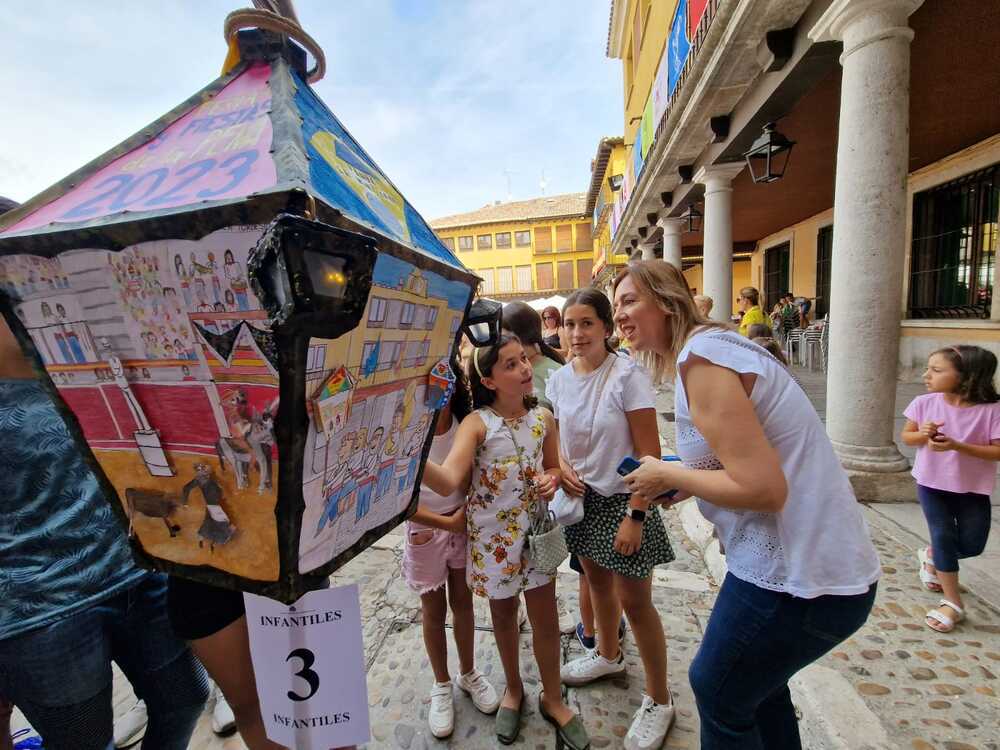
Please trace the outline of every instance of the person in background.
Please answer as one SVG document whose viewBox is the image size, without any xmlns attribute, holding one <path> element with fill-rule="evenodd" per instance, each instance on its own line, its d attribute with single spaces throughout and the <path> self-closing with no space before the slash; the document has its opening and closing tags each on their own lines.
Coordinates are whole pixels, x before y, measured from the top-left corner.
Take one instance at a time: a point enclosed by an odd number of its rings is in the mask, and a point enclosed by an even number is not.
<svg viewBox="0 0 1000 750">
<path fill-rule="evenodd" d="M 7 483 L 0 504 L 0 589 L 5 592 L 0 614 L 0 693 L 19 708 L 43 739 L 46 750 L 106 750 L 113 741 L 112 660 L 116 662 L 147 705 L 149 720 L 143 744 L 159 750 L 183 750 L 187 746 L 208 694 L 204 671 L 187 646 L 173 634 L 167 618 L 165 577 L 136 567 L 119 521 L 72 440 L 66 426 L 5 323 L 0 323 L 0 425 L 0 463 Z"/>
<path fill-rule="evenodd" d="M 675 378 L 678 464 L 647 456 L 624 480 L 631 490 L 651 499 L 677 489 L 675 499 L 694 495 L 703 515 L 715 526 L 726 551 L 728 569 L 688 675 L 701 719 L 700 743 L 703 750 L 794 750 L 802 746 L 788 679 L 857 631 L 866 621 L 874 602 L 881 566 L 849 479 L 813 406 L 782 364 L 737 333 L 700 317 L 681 273 L 668 263 L 651 259 L 626 267 L 615 280 L 615 322 L 639 350 L 651 354 L 654 378 Z"/>
<path fill-rule="evenodd" d="M 767 325 L 757 323 L 749 326 L 746 336 L 752 340 L 755 340 L 761 338 L 765 339 L 772 338 L 772 329 Z"/>
<path fill-rule="evenodd" d="M 560 312 L 555 306 L 547 306 L 541 314 L 543 329 L 542 339 L 565 360 L 570 353 Z"/>
<path fill-rule="evenodd" d="M 759 303 L 760 299 L 758 290 L 751 286 L 741 288 L 737 302 L 738 308 L 742 313 L 739 329 L 740 334 L 746 337 L 750 337 L 749 330 L 751 326 L 763 326 L 769 336 L 771 332 L 769 317 L 763 313 Z"/>
<path fill-rule="evenodd" d="M 696 307 L 703 318 L 709 319 L 711 311 L 714 305 L 714 302 L 712 298 L 706 295 L 700 294 L 694 296 L 694 302 Z"/>
<path fill-rule="evenodd" d="M 938 606 L 926 614 L 927 627 L 942 633 L 950 632 L 965 617 L 959 583 L 959 560 L 980 555 L 985 548 L 991 524 L 990 497 L 995 488 L 997 463 L 1000 459 L 1000 399 L 995 386 L 997 359 L 992 352 L 977 346 L 961 345 L 941 349 L 931 354 L 923 377 L 928 393 L 915 398 L 903 413 L 907 420 L 900 436 L 904 443 L 919 448 L 912 472 L 917 484 L 917 492 L 929 529 L 931 547 L 918 550 L 920 580 L 928 590 L 944 593 Z"/>
<path fill-rule="evenodd" d="M 546 387 L 550 376 L 564 364 L 565 360 L 562 354 L 542 339 L 542 320 L 538 312 L 524 302 L 511 302 L 503 306 L 502 323 L 503 329 L 517 335 L 532 366 L 534 388 L 535 395 L 541 406 L 551 410 L 551 406 L 546 397 Z"/>
</svg>

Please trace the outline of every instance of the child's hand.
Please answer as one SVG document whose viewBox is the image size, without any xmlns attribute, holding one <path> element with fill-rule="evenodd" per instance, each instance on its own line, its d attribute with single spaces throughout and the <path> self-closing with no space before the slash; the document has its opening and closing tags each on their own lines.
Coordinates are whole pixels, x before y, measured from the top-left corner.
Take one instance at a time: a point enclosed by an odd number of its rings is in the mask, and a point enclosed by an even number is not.
<svg viewBox="0 0 1000 750">
<path fill-rule="evenodd" d="M 466 533 L 466 508 L 463 504 L 453 515 L 447 517 L 447 521 L 445 526 L 447 531 L 454 533 Z"/>
<path fill-rule="evenodd" d="M 539 495 L 546 503 L 552 499 L 560 481 L 553 474 L 545 473 L 539 479 L 537 486 Z"/>
<path fill-rule="evenodd" d="M 562 472 L 562 487 L 570 496 L 581 497 L 584 495 L 586 488 L 573 468 L 567 463 L 561 459 L 560 461 Z"/>
<path fill-rule="evenodd" d="M 958 450 L 960 443 L 940 433 L 938 433 L 928 441 L 928 445 L 934 452 L 943 452 L 955 450 Z"/>
<path fill-rule="evenodd" d="M 924 423 L 920 424 L 919 429 L 920 433 L 924 435 L 929 440 L 933 440 L 938 433 L 939 428 L 943 426 L 943 423 L 938 423 L 931 421 L 929 421 Z"/>
</svg>

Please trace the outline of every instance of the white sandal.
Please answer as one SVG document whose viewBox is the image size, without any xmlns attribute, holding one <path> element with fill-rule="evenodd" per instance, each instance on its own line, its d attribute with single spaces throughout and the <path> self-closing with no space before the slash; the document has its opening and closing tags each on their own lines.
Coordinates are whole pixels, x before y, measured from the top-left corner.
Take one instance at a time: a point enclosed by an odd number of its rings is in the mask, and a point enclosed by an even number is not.
<svg viewBox="0 0 1000 750">
<path fill-rule="evenodd" d="M 934 620 L 943 625 L 946 629 L 939 629 L 928 624 L 928 627 L 936 632 L 945 633 L 951 632 L 959 622 L 965 619 L 964 611 L 960 606 L 946 599 L 941 599 L 938 607 L 946 606 L 950 608 L 955 612 L 956 616 L 952 618 L 943 613 L 938 609 L 931 610 L 926 614 L 927 619 Z"/>
<path fill-rule="evenodd" d="M 927 553 L 927 548 L 920 548 L 917 552 L 917 556 L 919 563 L 919 577 L 924 587 L 928 590 L 939 594 L 942 590 L 940 582 L 935 573 L 927 569 L 927 565 L 934 565 Z"/>
</svg>

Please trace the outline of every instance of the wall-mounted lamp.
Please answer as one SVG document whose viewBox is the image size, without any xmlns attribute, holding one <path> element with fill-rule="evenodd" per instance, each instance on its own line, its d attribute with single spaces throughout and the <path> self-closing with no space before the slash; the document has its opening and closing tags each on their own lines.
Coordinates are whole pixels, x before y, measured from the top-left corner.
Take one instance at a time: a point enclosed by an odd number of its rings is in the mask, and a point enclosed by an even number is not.
<svg viewBox="0 0 1000 750">
<path fill-rule="evenodd" d="M 685 233 L 695 233 L 701 231 L 702 225 L 703 214 L 696 208 L 694 204 L 689 204 L 687 210 L 679 217 L 687 221 Z"/>
<path fill-rule="evenodd" d="M 619 174 L 615 175 L 612 175 L 607 178 L 607 182 L 609 187 L 612 191 L 618 191 L 621 187 L 623 183 L 624 174 Z"/>
</svg>

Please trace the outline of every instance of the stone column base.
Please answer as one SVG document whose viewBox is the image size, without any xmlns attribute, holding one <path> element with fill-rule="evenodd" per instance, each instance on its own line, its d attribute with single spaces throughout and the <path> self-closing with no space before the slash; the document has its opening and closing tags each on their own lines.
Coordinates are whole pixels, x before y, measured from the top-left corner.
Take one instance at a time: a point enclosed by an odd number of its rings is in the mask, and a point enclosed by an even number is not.
<svg viewBox="0 0 1000 750">
<path fill-rule="evenodd" d="M 866 472 L 888 474 L 907 471 L 910 467 L 910 463 L 899 451 L 895 444 L 884 446 L 866 446 L 840 442 L 831 439 L 831 443 L 845 469 Z"/>
<path fill-rule="evenodd" d="M 857 499 L 861 502 L 872 502 L 891 503 L 906 502 L 913 503 L 917 502 L 916 483 L 913 477 L 909 471 L 884 472 L 875 472 L 846 469 Z"/>
</svg>

